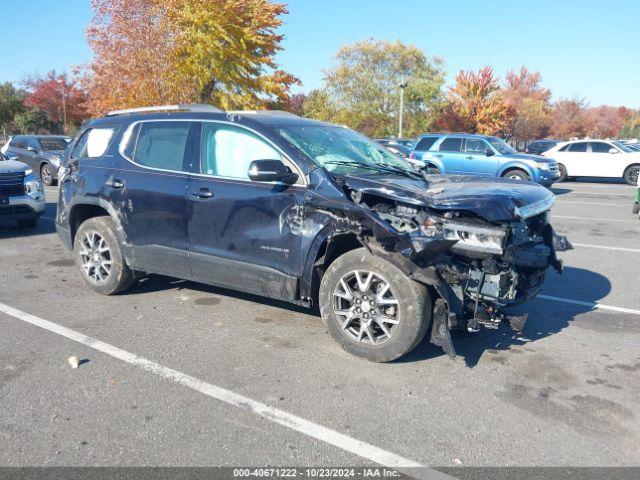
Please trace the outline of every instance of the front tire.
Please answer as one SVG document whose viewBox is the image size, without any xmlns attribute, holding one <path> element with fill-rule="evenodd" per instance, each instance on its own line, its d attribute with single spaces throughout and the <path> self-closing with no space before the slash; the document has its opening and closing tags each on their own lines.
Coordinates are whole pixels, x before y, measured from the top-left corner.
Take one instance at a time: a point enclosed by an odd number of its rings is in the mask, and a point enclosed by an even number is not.
<svg viewBox="0 0 640 480">
<path fill-rule="evenodd" d="M 525 172 L 520 170 L 510 170 L 504 173 L 503 177 L 506 178 L 516 180 L 530 180 L 530 179 L 529 175 Z"/>
<path fill-rule="evenodd" d="M 567 180 L 567 172 L 566 168 L 563 164 L 559 164 L 558 166 L 560 173 L 560 177 L 558 178 L 558 182 L 563 182 Z"/>
<path fill-rule="evenodd" d="M 81 224 L 75 236 L 73 250 L 77 267 L 83 280 L 93 291 L 105 295 L 112 295 L 125 290 L 131 286 L 134 280 L 133 274 L 122 254 L 121 247 L 114 232 L 115 226 L 112 220 L 107 216 L 90 218 Z"/>
<path fill-rule="evenodd" d="M 625 171 L 623 177 L 626 183 L 633 186 L 638 185 L 638 179 L 640 172 L 640 165 L 630 165 Z"/>
<path fill-rule="evenodd" d="M 55 181 L 54 177 L 53 172 L 50 165 L 46 163 L 41 166 L 40 173 L 40 177 L 45 185 L 47 186 L 51 186 L 55 185 Z"/>
<path fill-rule="evenodd" d="M 431 321 L 432 301 L 426 287 L 413 281 L 394 265 L 383 259 L 372 254 L 363 247 L 346 253 L 335 260 L 325 272 L 320 285 L 319 299 L 321 315 L 332 336 L 344 350 L 354 355 L 376 362 L 389 362 L 409 353 L 423 339 Z"/>
</svg>

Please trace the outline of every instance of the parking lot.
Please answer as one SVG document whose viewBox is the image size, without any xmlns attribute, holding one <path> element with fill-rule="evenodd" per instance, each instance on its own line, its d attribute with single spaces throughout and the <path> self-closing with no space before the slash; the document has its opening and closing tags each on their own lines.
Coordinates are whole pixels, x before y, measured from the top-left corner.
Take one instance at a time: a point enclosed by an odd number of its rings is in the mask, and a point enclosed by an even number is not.
<svg viewBox="0 0 640 480">
<path fill-rule="evenodd" d="M 521 338 L 506 327 L 453 338 L 459 356 L 454 362 L 426 340 L 410 356 L 389 364 L 373 364 L 344 353 L 328 334 L 318 315 L 290 305 L 213 287 L 156 276 L 149 277 L 125 294 L 105 298 L 89 291 L 81 282 L 71 256 L 58 240 L 54 227 L 57 188 L 47 188 L 47 211 L 34 231 L 0 226 L 0 404 L 0 462 L 4 465 L 156 465 L 160 466 L 207 465 L 368 465 L 382 460 L 396 465 L 465 466 L 636 466 L 640 449 L 640 291 L 638 284 L 640 221 L 631 214 L 632 187 L 616 183 L 568 182 L 553 187 L 558 199 L 551 216 L 558 234 L 566 235 L 576 248 L 559 254 L 566 267 L 561 277 L 550 269 L 542 296 L 518 309 L 531 315 Z M 77 370 L 71 369 L 66 359 L 75 354 L 84 362 Z"/>
</svg>

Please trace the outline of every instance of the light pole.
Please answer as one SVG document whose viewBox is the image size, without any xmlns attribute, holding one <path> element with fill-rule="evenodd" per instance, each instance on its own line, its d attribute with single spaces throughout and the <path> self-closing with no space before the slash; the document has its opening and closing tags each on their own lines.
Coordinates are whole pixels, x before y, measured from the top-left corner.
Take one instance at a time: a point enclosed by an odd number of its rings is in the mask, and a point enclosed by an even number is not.
<svg viewBox="0 0 640 480">
<path fill-rule="evenodd" d="M 60 80 L 59 84 L 61 88 L 62 103 L 63 117 L 63 132 L 66 133 L 67 118 L 66 111 L 66 97 L 65 86 L 64 81 Z"/>
<path fill-rule="evenodd" d="M 402 82 L 398 85 L 400 89 L 400 100 L 399 115 L 398 138 L 402 138 L 403 134 L 403 126 L 404 94 L 404 90 L 407 86 L 407 82 Z"/>
</svg>

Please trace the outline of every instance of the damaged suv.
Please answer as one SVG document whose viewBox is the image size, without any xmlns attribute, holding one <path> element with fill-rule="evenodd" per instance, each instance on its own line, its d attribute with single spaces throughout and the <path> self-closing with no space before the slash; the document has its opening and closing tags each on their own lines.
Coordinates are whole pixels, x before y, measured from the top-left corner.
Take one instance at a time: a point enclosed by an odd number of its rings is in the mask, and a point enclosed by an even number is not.
<svg viewBox="0 0 640 480">
<path fill-rule="evenodd" d="M 377 362 L 391 361 L 409 352 L 424 338 L 431 324 L 431 341 L 453 354 L 450 330 L 478 331 L 481 326 L 495 328 L 503 319 L 521 331 L 525 318 L 503 314 L 504 308 L 530 300 L 541 290 L 548 266 L 562 270 L 554 249 L 554 233 L 547 216 L 555 197 L 546 189 L 530 182 L 424 174 L 369 139 L 349 129 L 280 112 L 258 111 L 224 112 L 209 106 L 184 105 L 117 111 L 87 124 L 70 149 L 60 175 L 60 191 L 56 225 L 61 239 L 73 252 L 82 278 L 91 289 L 103 294 L 114 294 L 130 287 L 141 272 L 156 273 L 239 290 L 308 306 L 318 306 L 330 333 L 346 351 Z"/>
</svg>

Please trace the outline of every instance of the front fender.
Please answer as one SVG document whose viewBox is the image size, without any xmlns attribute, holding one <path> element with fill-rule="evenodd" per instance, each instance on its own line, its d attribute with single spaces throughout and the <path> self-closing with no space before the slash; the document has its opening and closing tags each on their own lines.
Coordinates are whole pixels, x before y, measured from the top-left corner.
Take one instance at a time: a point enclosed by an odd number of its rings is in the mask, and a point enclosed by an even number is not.
<svg viewBox="0 0 640 480">
<path fill-rule="evenodd" d="M 531 167 L 526 164 L 522 162 L 516 161 L 510 161 L 501 165 L 498 172 L 498 176 L 502 177 L 508 170 L 517 169 L 525 171 L 531 179 L 537 178 L 538 176 L 535 171 Z"/>
</svg>

